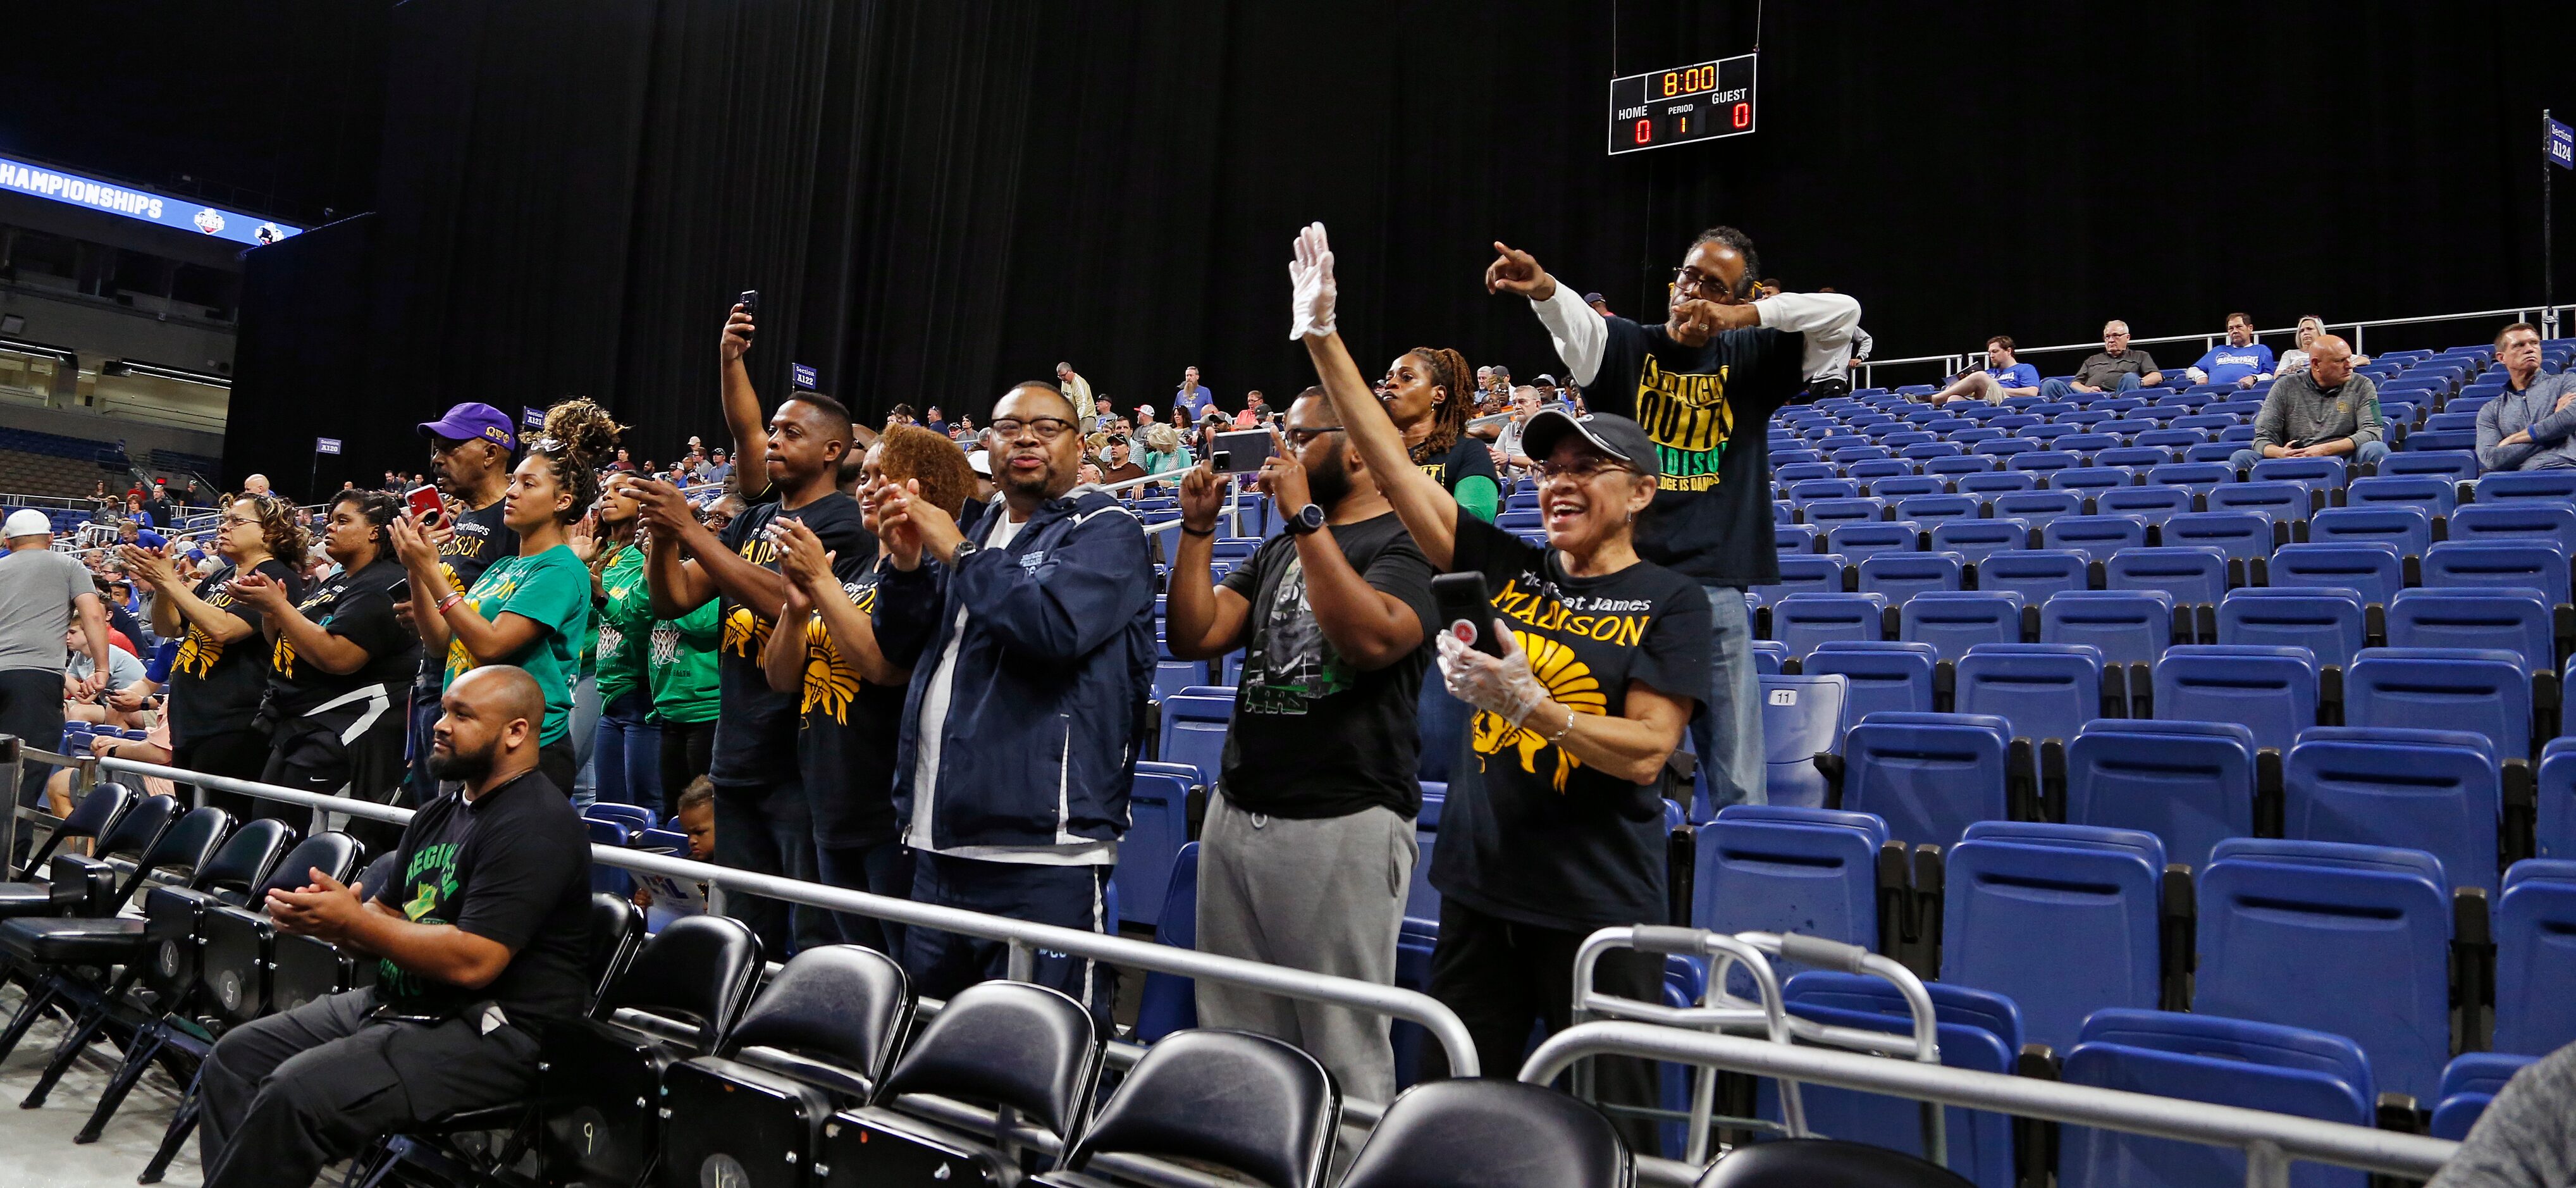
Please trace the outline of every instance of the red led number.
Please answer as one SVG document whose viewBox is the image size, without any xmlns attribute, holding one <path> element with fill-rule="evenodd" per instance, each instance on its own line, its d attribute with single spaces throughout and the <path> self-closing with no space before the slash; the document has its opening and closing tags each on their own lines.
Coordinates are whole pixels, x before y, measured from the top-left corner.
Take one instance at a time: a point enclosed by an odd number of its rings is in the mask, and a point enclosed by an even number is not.
<svg viewBox="0 0 2576 1188">
<path fill-rule="evenodd" d="M 1640 119 L 1635 122 L 1633 133 L 1634 143 L 1645 144 L 1650 142 L 1652 135 L 1652 124 L 1650 119 Z"/>
<path fill-rule="evenodd" d="M 1732 125 L 1736 128 L 1744 128 L 1749 127 L 1751 117 L 1749 103 L 1738 103 L 1733 106 L 1732 113 Z"/>
</svg>

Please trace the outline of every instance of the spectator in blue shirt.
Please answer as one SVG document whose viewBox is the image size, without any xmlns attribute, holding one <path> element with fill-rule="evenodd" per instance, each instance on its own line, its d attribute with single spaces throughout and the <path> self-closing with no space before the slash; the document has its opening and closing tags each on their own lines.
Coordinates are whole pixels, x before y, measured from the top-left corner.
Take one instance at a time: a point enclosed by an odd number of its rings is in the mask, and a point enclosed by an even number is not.
<svg viewBox="0 0 2576 1188">
<path fill-rule="evenodd" d="M 1967 371 L 1947 387 L 1926 397 L 1927 401 L 1936 407 L 1952 399 L 1971 398 L 1998 404 L 2008 397 L 2034 396 L 2038 393 L 2040 378 L 2034 366 L 2016 361 L 2014 340 L 2006 335 L 1997 335 L 1986 341 L 1989 368 Z"/>
<path fill-rule="evenodd" d="M 127 518 L 120 524 L 120 534 L 125 544 L 157 549 L 164 547 L 167 543 L 167 537 L 148 528 L 143 518 Z"/>
<path fill-rule="evenodd" d="M 1186 368 L 1184 380 L 1176 389 L 1173 424 L 1184 427 L 1198 420 L 1213 406 L 1212 391 L 1201 383 L 1199 369 L 1193 365 Z"/>
<path fill-rule="evenodd" d="M 2183 373 L 2195 384 L 2216 384 L 2248 389 L 2274 376 L 2274 354 L 2270 347 L 2256 342 L 2253 324 L 2249 315 L 2240 312 L 2228 314 L 2226 321 L 2226 343 L 2212 348 Z"/>
</svg>

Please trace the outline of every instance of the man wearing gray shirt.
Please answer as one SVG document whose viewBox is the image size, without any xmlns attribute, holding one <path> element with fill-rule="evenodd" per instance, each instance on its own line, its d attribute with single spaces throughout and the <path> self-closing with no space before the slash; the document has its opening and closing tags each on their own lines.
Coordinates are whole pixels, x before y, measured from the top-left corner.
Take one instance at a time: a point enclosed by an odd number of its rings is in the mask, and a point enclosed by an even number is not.
<svg viewBox="0 0 2576 1188">
<path fill-rule="evenodd" d="M 93 670 L 78 682 L 80 695 L 93 698 L 105 687 L 111 667 L 104 605 L 87 570 L 69 555 L 52 551 L 52 525 L 45 512 L 21 508 L 0 524 L 7 552 L 0 554 L 0 734 L 14 735 L 29 745 L 48 750 L 59 748 L 64 719 L 66 632 L 73 627 L 75 615 Z M 38 763 L 24 763 L 18 803 L 35 806 L 50 769 Z"/>
<path fill-rule="evenodd" d="M 2382 438 L 2382 423 L 2375 382 L 2368 376 L 2354 374 L 2351 349 L 2343 339 L 2328 335 L 2313 340 L 2308 367 L 2275 380 L 2256 419 L 2253 443 L 2231 456 L 2230 463 L 2241 472 L 2268 458 L 2347 456 L 2353 463 L 2375 465 L 2391 452 Z"/>
<path fill-rule="evenodd" d="M 2560 1049 L 2514 1075 L 2480 1117 L 2455 1154 L 2431 1182 L 2428 1188 L 2560 1188 L 2576 1182 L 2576 1044 Z"/>
<path fill-rule="evenodd" d="M 2540 332 L 2529 323 L 2518 322 L 2505 327 L 2495 342 L 2496 361 L 2508 372 L 2509 388 L 2479 409 L 2477 420 L 2477 456 L 2483 471 L 2527 470 L 2576 467 L 2576 377 L 2568 374 L 2540 375 Z"/>
</svg>

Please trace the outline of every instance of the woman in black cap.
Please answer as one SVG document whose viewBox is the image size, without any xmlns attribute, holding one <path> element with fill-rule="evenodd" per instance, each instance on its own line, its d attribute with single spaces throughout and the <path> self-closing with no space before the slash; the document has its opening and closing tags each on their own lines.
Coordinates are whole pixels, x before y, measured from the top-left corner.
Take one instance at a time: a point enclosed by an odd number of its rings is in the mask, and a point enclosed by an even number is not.
<svg viewBox="0 0 2576 1188">
<path fill-rule="evenodd" d="M 1497 621 L 1436 624 L 1440 667 L 1449 690 L 1478 711 L 1453 772 L 1429 880 L 1443 895 L 1429 991 L 1464 1020 L 1486 1067 L 1507 1070 L 1518 1063 L 1535 1020 L 1552 1032 L 1568 1024 L 1573 956 L 1597 928 L 1662 923 L 1667 919 L 1662 773 L 1709 678 L 1711 623 L 1708 602 L 1693 580 L 1637 556 L 1635 521 L 1658 493 L 1655 448 L 1642 428 L 1622 416 L 1573 417 L 1555 408 L 1533 415 L 1521 437 L 1539 483 L 1547 546 L 1530 544 L 1475 517 L 1410 460 L 1406 437 L 1367 387 L 1334 327 L 1332 260 L 1323 227 L 1316 223 L 1297 242 L 1293 336 L 1303 340 L 1346 431 L 1418 545 L 1437 570 L 1483 575 Z M 1603 956 L 1595 987 L 1633 1000 L 1660 1001 L 1661 957 L 1624 951 Z M 1640 1060 L 1604 1059 L 1597 1080 L 1604 1100 L 1650 1106 L 1656 1098 L 1651 1066 Z M 1502 654 L 1493 657 L 1468 646 L 1479 630 L 1492 633 Z M 1653 1141 L 1651 1123 L 1628 1126 L 1636 1142 Z"/>
</svg>

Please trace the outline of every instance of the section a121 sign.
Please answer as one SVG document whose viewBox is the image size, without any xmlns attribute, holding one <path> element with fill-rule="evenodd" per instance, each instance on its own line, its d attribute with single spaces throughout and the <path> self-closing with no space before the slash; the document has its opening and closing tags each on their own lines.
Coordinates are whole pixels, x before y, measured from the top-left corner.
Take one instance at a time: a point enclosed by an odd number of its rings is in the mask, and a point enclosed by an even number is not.
<svg viewBox="0 0 2576 1188">
<path fill-rule="evenodd" d="M 1616 78 L 1610 84 L 1609 155 L 1619 154 L 1751 133 L 1756 128 L 1756 55 L 1748 54 L 1684 67 Z"/>
</svg>

